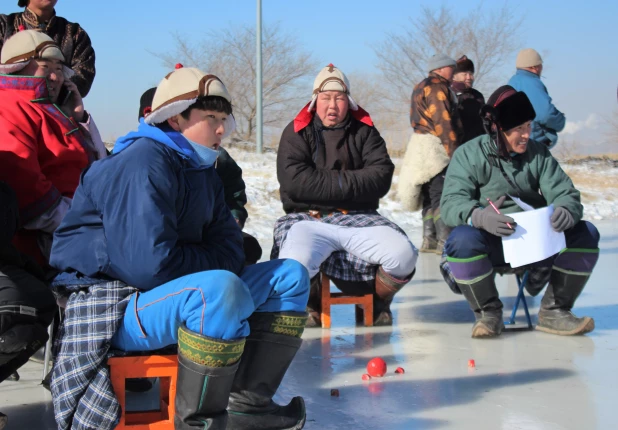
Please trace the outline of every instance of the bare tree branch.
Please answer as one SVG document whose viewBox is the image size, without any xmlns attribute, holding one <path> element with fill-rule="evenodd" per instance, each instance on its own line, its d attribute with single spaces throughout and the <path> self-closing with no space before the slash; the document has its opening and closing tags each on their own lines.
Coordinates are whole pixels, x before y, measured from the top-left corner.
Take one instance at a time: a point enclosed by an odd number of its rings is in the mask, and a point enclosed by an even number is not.
<svg viewBox="0 0 618 430">
<path fill-rule="evenodd" d="M 248 26 L 207 33 L 201 42 L 192 42 L 186 37 L 173 33 L 174 49 L 170 53 L 151 53 L 161 60 L 165 67 L 173 69 L 175 64 L 180 63 L 217 75 L 223 80 L 232 97 L 237 129 L 234 137 L 243 140 L 252 140 L 255 131 L 257 110 L 255 88 L 256 37 L 254 28 Z M 309 98 L 306 88 L 300 89 L 305 80 L 317 73 L 317 65 L 309 53 L 303 50 L 300 42 L 288 34 L 283 33 L 278 25 L 265 27 L 262 39 L 264 126 L 282 125 L 283 121 L 290 121 L 290 110 L 295 110 Z"/>
<path fill-rule="evenodd" d="M 521 37 L 520 30 L 523 18 L 507 4 L 497 11 L 490 11 L 482 3 L 462 18 L 444 5 L 438 8 L 425 7 L 417 18 L 410 18 L 410 25 L 400 32 L 390 32 L 383 42 L 373 48 L 379 60 L 377 66 L 393 89 L 393 100 L 408 102 L 414 85 L 427 76 L 426 66 L 429 59 L 434 53 L 441 52 L 456 58 L 464 54 L 474 60 L 476 83 L 487 89 L 497 80 L 496 70 L 500 68 L 518 46 Z"/>
</svg>

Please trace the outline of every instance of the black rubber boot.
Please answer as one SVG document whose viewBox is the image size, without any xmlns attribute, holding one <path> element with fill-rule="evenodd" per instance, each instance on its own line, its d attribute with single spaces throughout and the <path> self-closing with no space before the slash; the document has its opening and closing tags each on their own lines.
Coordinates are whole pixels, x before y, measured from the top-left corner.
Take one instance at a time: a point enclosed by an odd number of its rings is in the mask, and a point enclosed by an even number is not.
<svg viewBox="0 0 618 430">
<path fill-rule="evenodd" d="M 295 396 L 287 406 L 281 406 L 271 401 L 302 342 L 301 337 L 305 325 L 306 315 L 302 313 L 255 313 L 249 319 L 251 330 L 231 392 L 228 410 L 228 430 L 295 430 L 304 428 L 306 417 L 304 399 Z"/>
<path fill-rule="evenodd" d="M 594 319 L 587 317 L 578 318 L 571 311 L 572 307 L 588 281 L 589 275 L 582 275 L 568 274 L 554 269 L 551 274 L 550 283 L 541 302 L 538 318 L 537 330 L 552 334 L 563 335 L 580 335 L 593 331 L 595 327 Z"/>
<path fill-rule="evenodd" d="M 219 339 L 212 339 L 189 330 L 184 326 L 179 329 L 178 336 L 178 373 L 175 406 L 174 429 L 179 430 L 198 429 L 203 430 L 225 430 L 227 426 L 227 407 L 230 392 L 244 346 L 245 340 L 227 341 Z"/>
<path fill-rule="evenodd" d="M 500 335 L 504 328 L 503 313 L 502 309 L 503 305 L 499 298 L 493 275 L 489 275 L 479 281 L 470 284 L 458 283 L 457 284 L 475 314 L 476 321 L 472 330 L 472 338 L 485 338 L 496 337 Z"/>
<path fill-rule="evenodd" d="M 452 229 L 445 224 L 441 218 L 440 213 L 440 209 L 436 209 L 438 210 L 434 210 L 434 221 L 436 232 L 437 244 L 436 248 L 434 252 L 439 255 L 442 255 L 444 248 L 445 243 L 451 233 Z"/>
<path fill-rule="evenodd" d="M 435 252 L 437 246 L 436 229 L 434 223 L 433 212 L 431 208 L 423 209 L 422 215 L 423 219 L 423 239 L 421 247 L 418 252 L 431 253 Z"/>
<path fill-rule="evenodd" d="M 311 279 L 310 284 L 310 290 L 309 297 L 306 310 L 308 314 L 307 322 L 305 327 L 312 328 L 321 327 L 321 278 L 320 273 Z"/>
</svg>

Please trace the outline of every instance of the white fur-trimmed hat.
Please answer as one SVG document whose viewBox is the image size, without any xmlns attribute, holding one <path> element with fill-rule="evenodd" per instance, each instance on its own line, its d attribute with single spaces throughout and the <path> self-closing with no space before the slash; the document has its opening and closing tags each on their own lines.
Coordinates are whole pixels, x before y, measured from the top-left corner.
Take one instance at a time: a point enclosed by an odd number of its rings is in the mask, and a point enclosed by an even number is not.
<svg viewBox="0 0 618 430">
<path fill-rule="evenodd" d="M 65 65 L 65 57 L 57 44 L 46 34 L 33 30 L 24 30 L 18 32 L 9 38 L 4 45 L 0 54 L 0 73 L 5 74 L 10 74 L 18 72 L 22 70 L 33 60 L 57 60 L 63 63 L 63 73 L 66 78 L 70 78 L 74 73 L 70 68 Z"/>
<path fill-rule="evenodd" d="M 216 76 L 212 74 L 208 74 L 196 68 L 183 67 L 179 64 L 174 71 L 168 74 L 159 84 L 154 95 L 150 114 L 145 117 L 145 122 L 151 125 L 161 123 L 174 116 L 180 114 L 196 102 L 199 97 L 210 96 L 219 96 L 224 98 L 231 103 L 232 99 L 222 81 Z M 233 131 L 233 125 L 229 131 L 227 126 L 224 138 Z M 233 115 L 230 115 L 231 122 L 234 122 Z"/>
<path fill-rule="evenodd" d="M 312 99 L 308 109 L 311 112 L 315 106 L 318 94 L 321 92 L 330 91 L 340 91 L 346 93 L 348 97 L 350 109 L 355 111 L 358 110 L 358 106 L 350 94 L 350 84 L 345 74 L 331 63 L 320 71 L 314 82 L 313 89 Z"/>
</svg>

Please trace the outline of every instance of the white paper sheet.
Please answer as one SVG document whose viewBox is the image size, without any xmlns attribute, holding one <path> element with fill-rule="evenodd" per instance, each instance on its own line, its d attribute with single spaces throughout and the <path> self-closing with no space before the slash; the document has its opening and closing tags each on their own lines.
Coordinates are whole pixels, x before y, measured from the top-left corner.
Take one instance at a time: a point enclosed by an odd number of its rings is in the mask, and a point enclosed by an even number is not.
<svg viewBox="0 0 618 430">
<path fill-rule="evenodd" d="M 556 254 L 566 247 L 566 242 L 564 233 L 555 232 L 552 227 L 550 219 L 554 211 L 553 204 L 548 207 L 516 213 L 507 215 L 514 219 L 517 224 L 515 233 L 510 236 L 502 238 L 505 261 L 514 268 L 537 262 Z"/>
<path fill-rule="evenodd" d="M 507 194 L 522 210 L 527 211 L 531 211 L 535 210 L 534 207 L 533 207 L 526 203 L 522 200 L 509 194 Z"/>
</svg>

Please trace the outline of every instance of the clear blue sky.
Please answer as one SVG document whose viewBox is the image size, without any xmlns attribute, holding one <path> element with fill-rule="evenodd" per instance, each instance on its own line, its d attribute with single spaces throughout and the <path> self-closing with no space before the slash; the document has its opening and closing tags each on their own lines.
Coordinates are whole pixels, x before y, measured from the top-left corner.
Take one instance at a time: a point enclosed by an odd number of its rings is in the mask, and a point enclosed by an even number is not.
<svg viewBox="0 0 618 430">
<path fill-rule="evenodd" d="M 136 126 L 139 97 L 144 90 L 155 85 L 168 72 L 149 51 L 162 52 L 171 50 L 173 45 L 170 33 L 177 32 L 199 41 L 205 31 L 247 24 L 255 25 L 255 0 L 104 0 L 59 0 L 56 9 L 58 14 L 83 26 L 91 37 L 97 56 L 97 74 L 92 91 L 86 100 L 86 107 L 95 117 L 104 137 L 120 136 Z M 585 2 L 570 0 L 518 0 L 510 3 L 516 11 L 524 16 L 522 47 L 533 47 L 546 55 L 545 83 L 558 108 L 565 112 L 569 122 L 582 125 L 590 115 L 608 116 L 617 108 L 616 89 L 618 82 L 618 2 L 591 0 Z M 279 22 L 283 30 L 297 37 L 321 64 L 334 63 L 345 71 L 374 72 L 376 59 L 371 46 L 383 40 L 386 32 L 396 30 L 408 24 L 408 18 L 419 14 L 422 5 L 436 6 L 436 2 L 408 0 L 308 0 L 263 0 L 263 24 Z M 443 3 L 463 15 L 476 6 L 477 2 L 450 1 Z M 598 140 L 600 126 L 595 130 L 584 126 L 574 137 L 591 142 Z M 16 0 L 3 1 L 3 13 L 17 11 Z M 506 79 L 514 69 L 515 52 L 509 62 L 513 67 L 504 71 Z M 499 7 L 502 3 L 486 1 L 486 7 Z"/>
</svg>

